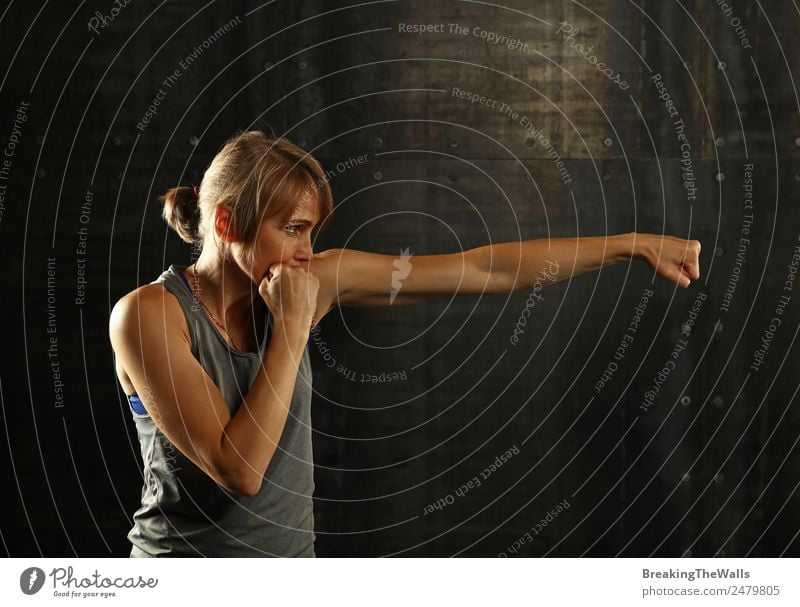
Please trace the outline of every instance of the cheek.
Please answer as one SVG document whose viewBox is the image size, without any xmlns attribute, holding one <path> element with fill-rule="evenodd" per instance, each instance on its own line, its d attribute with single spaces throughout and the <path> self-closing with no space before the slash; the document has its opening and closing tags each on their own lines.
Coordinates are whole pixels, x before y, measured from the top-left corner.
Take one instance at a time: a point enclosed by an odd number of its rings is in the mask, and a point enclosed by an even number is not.
<svg viewBox="0 0 800 607">
<path fill-rule="evenodd" d="M 274 229 L 265 229 L 260 235 L 258 242 L 258 253 L 261 257 L 274 255 L 276 251 L 280 252 L 284 235 Z"/>
<path fill-rule="evenodd" d="M 285 261 L 291 258 L 294 253 L 294 243 L 290 237 L 278 235 L 269 240 L 265 239 L 260 242 L 258 258 L 259 262 L 267 266 L 277 262 Z"/>
</svg>

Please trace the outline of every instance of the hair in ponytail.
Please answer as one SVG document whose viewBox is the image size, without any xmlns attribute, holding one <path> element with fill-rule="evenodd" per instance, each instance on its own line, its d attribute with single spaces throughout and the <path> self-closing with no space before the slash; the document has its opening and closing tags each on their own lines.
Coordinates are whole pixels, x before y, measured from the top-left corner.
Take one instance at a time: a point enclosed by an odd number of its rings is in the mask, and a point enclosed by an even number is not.
<svg viewBox="0 0 800 607">
<path fill-rule="evenodd" d="M 195 188 L 182 186 L 169 189 L 166 193 L 160 197 L 164 204 L 162 213 L 163 217 L 171 228 L 176 231 L 182 240 L 190 244 L 194 244 L 200 241 L 199 229 L 201 217 L 199 203 Z"/>
</svg>

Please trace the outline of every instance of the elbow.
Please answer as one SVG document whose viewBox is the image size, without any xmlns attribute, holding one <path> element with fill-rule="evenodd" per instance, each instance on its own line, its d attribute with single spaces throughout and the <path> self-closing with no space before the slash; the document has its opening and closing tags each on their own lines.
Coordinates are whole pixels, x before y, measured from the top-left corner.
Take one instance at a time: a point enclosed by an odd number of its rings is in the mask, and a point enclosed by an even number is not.
<svg viewBox="0 0 800 607">
<path fill-rule="evenodd" d="M 224 483 L 221 483 L 222 487 L 231 493 L 241 497 L 252 497 L 256 495 L 260 492 L 263 482 L 263 476 L 257 478 L 252 473 L 249 477 L 241 478 L 229 478 L 224 479 Z"/>
<path fill-rule="evenodd" d="M 219 487 L 228 492 L 241 497 L 251 497 L 255 495 L 260 491 L 263 477 L 256 477 L 256 474 L 248 464 L 244 462 L 239 462 L 235 465 L 223 464 L 218 460 L 215 465 L 207 466 L 205 471 L 208 475 Z"/>
<path fill-rule="evenodd" d="M 471 263 L 470 268 L 476 276 L 480 277 L 480 290 L 475 292 L 494 293 L 507 293 L 514 290 L 514 280 L 506 273 L 502 269 L 496 258 L 493 262 L 491 254 L 490 247 L 480 247 L 468 252 L 472 254 L 469 260 Z"/>
<path fill-rule="evenodd" d="M 517 278 L 520 276 L 513 276 L 498 268 L 493 268 L 488 271 L 485 281 L 486 287 L 486 292 L 495 294 L 508 293 L 524 289 L 523 283 Z"/>
<path fill-rule="evenodd" d="M 224 445 L 225 436 L 223 435 L 214 457 L 209 460 L 214 463 L 209 467 L 215 471 L 214 478 L 217 484 L 227 491 L 241 497 L 253 497 L 261 491 L 265 472 L 271 458 L 268 459 L 264 468 L 260 470 L 244 457 L 242 453 L 230 449 L 230 445 Z"/>
<path fill-rule="evenodd" d="M 250 463 L 239 458 L 235 464 L 217 468 L 216 482 L 226 490 L 240 497 L 252 497 L 259 493 L 262 487 L 263 482 L 264 470 L 259 473 Z"/>
<path fill-rule="evenodd" d="M 257 495 L 261 490 L 262 482 L 260 481 L 256 483 L 252 482 L 246 485 L 240 485 L 235 488 L 230 489 L 232 492 L 241 497 L 253 497 Z"/>
</svg>

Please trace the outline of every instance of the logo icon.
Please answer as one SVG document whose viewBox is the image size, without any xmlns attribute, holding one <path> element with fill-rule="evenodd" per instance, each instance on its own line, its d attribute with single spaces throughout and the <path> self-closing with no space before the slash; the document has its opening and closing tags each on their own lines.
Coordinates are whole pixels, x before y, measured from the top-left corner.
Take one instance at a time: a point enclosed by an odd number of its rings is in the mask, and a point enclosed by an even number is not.
<svg viewBox="0 0 800 607">
<path fill-rule="evenodd" d="M 37 567 L 31 567 L 23 571 L 20 577 L 20 587 L 23 593 L 27 595 L 32 595 L 37 593 L 42 587 L 45 581 L 45 574 L 43 570 Z"/>
<path fill-rule="evenodd" d="M 393 261 L 393 266 L 397 269 L 392 272 L 392 289 L 390 295 L 390 304 L 391 306 L 402 286 L 402 280 L 408 277 L 412 267 L 412 265 L 409 260 L 413 254 L 409 253 L 409 247 L 405 247 L 401 252 L 401 258 Z"/>
</svg>

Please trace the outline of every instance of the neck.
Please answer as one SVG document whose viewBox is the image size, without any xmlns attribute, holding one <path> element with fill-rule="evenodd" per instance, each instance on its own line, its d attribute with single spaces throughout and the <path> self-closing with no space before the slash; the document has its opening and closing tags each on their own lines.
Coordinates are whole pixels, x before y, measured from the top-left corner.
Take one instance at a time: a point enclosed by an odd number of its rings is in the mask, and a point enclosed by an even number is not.
<svg viewBox="0 0 800 607">
<path fill-rule="evenodd" d="M 214 247 L 204 248 L 194 265 L 194 270 L 188 278 L 192 287 L 199 295 L 203 302 L 218 318 L 221 322 L 230 323 L 234 326 L 249 325 L 251 316 L 259 314 L 265 305 L 258 292 L 258 286 L 233 260 L 224 260 Z M 193 277 L 196 272 L 197 278 Z"/>
</svg>

